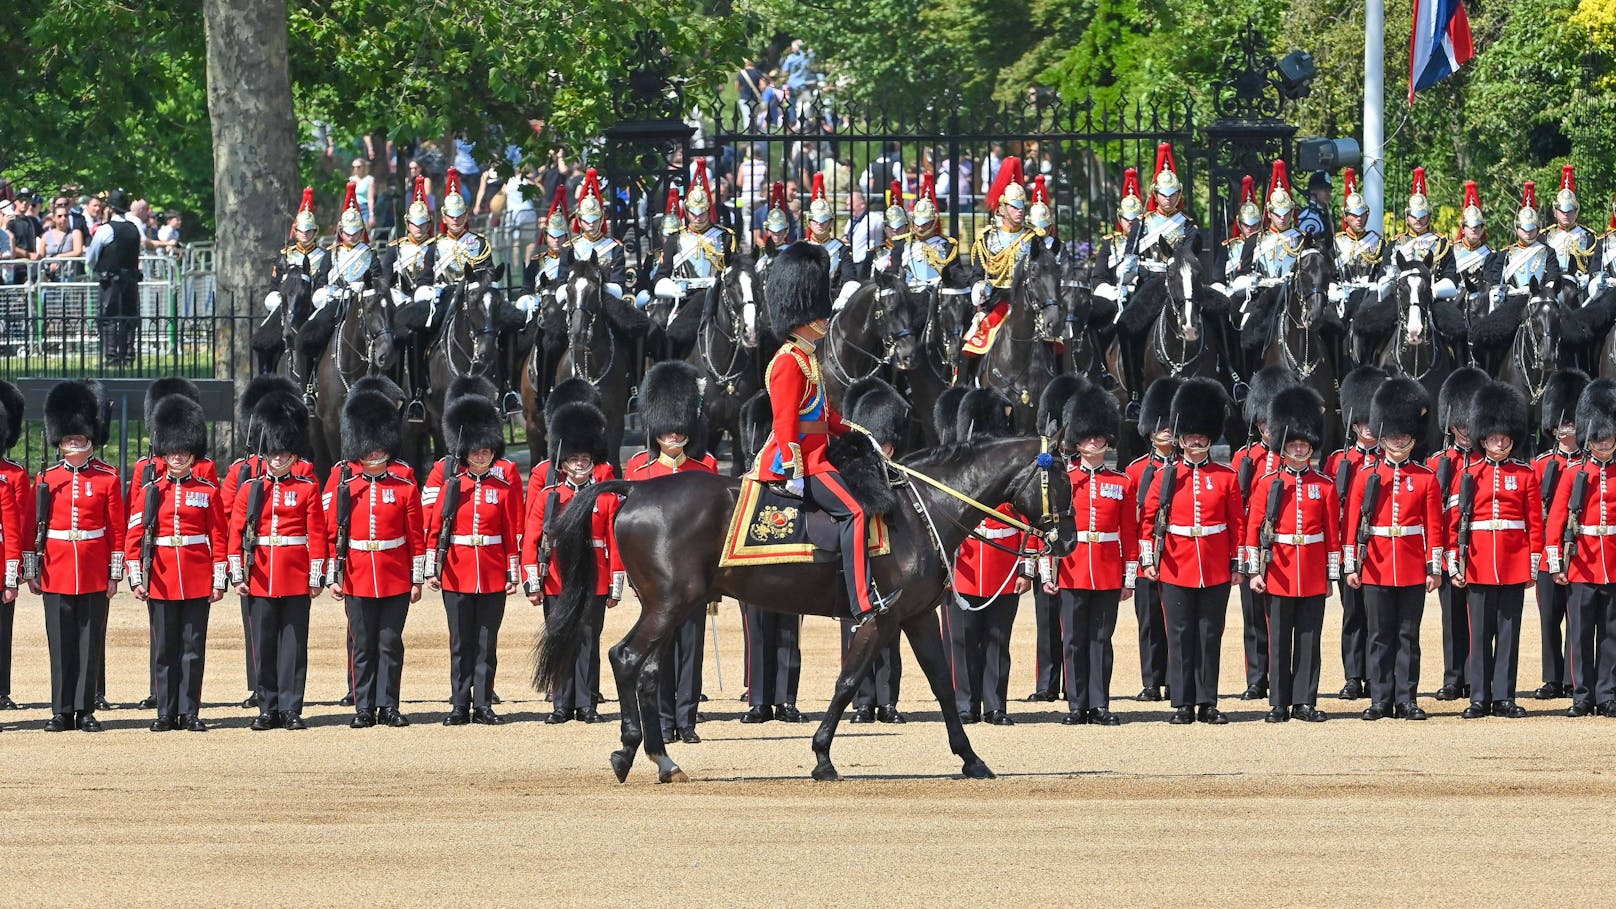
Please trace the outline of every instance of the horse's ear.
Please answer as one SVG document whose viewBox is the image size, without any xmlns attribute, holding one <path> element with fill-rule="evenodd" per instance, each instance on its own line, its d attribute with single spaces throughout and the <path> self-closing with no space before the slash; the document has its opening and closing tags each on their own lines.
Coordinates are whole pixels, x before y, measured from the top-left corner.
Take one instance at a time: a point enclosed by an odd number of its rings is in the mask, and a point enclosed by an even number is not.
<svg viewBox="0 0 1616 909">
<path fill-rule="evenodd" d="M 1029 262 L 1036 261 L 1042 256 L 1045 250 L 1045 245 L 1040 238 L 1036 238 L 1031 244 L 1028 258 Z"/>
<path fill-rule="evenodd" d="M 1394 264 L 1399 272 L 1407 268 L 1408 262 L 1401 250 L 1394 251 Z"/>
<path fill-rule="evenodd" d="M 1529 291 L 1532 296 L 1538 296 L 1541 289 L 1541 284 L 1539 278 L 1535 275 L 1530 278 Z"/>
<path fill-rule="evenodd" d="M 492 273 L 492 283 L 497 284 L 503 281 L 506 271 L 506 266 L 504 262 L 496 264 Z"/>
</svg>

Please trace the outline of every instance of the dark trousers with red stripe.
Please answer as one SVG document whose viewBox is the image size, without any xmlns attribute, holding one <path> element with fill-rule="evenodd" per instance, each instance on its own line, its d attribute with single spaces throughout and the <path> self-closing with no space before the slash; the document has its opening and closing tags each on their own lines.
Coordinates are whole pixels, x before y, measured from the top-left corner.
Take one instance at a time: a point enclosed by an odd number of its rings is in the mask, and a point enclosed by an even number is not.
<svg viewBox="0 0 1616 909">
<path fill-rule="evenodd" d="M 1470 633 L 1469 650 L 1466 672 L 1473 702 L 1486 703 L 1514 699 L 1518 671 L 1519 645 L 1524 598 L 1524 585 L 1503 586 L 1472 584 L 1468 588 L 1467 609 Z"/>
<path fill-rule="evenodd" d="M 12 655 L 14 630 L 15 602 L 0 604 L 0 696 L 11 696 Z"/>
<path fill-rule="evenodd" d="M 1033 590 L 1036 624 L 1036 656 L 1034 695 L 1055 699 L 1062 694 L 1065 672 L 1062 624 L 1062 608 L 1059 596 L 1045 593 L 1040 585 L 1036 585 Z"/>
<path fill-rule="evenodd" d="M 503 590 L 487 593 L 463 593 L 443 589 L 442 593 L 448 625 L 450 646 L 450 689 L 452 706 L 459 709 L 491 707 L 494 674 L 497 666 L 497 643 L 506 608 L 506 595 Z"/>
<path fill-rule="evenodd" d="M 239 598 L 244 640 L 246 689 L 250 692 L 258 692 L 258 656 L 259 652 L 252 612 L 252 598 L 244 596 Z"/>
<path fill-rule="evenodd" d="M 1424 585 L 1394 587 L 1365 584 L 1361 589 L 1368 625 L 1368 678 L 1372 703 L 1384 707 L 1417 703 L 1421 661 L 1420 632 L 1426 593 Z"/>
<path fill-rule="evenodd" d="M 1300 704 L 1316 705 L 1320 677 L 1321 643 L 1324 614 L 1325 595 L 1309 597 L 1290 597 L 1266 595 L 1269 655 L 1271 679 L 1269 701 L 1273 707 L 1289 707 Z"/>
<path fill-rule="evenodd" d="M 303 709 L 308 665 L 308 642 L 311 602 L 309 595 L 279 597 L 244 597 L 243 602 L 247 605 L 250 631 L 248 638 L 249 662 L 261 713 L 301 714 Z"/>
<path fill-rule="evenodd" d="M 799 640 L 801 616 L 774 612 L 743 603 L 743 615 L 747 644 L 747 680 L 749 705 L 757 707 L 795 705 L 801 673 L 801 654 Z"/>
<path fill-rule="evenodd" d="M 837 522 L 841 560 L 850 605 L 855 616 L 872 610 L 869 595 L 869 578 L 866 539 L 867 520 L 863 510 L 854 499 L 841 477 L 834 470 L 805 478 L 804 497 Z"/>
<path fill-rule="evenodd" d="M 1441 610 L 1444 665 L 1443 686 L 1457 689 L 1466 683 L 1466 670 L 1470 649 L 1470 624 L 1467 606 L 1471 587 L 1455 587 L 1448 578 L 1444 578 L 1439 588 L 1438 593 Z"/>
<path fill-rule="evenodd" d="M 96 642 L 105 635 L 97 630 L 97 625 L 104 626 L 107 615 L 108 594 L 104 592 L 81 594 L 43 594 L 45 627 L 51 667 L 51 705 L 53 714 L 95 711 L 96 679 L 100 673 L 101 651 Z"/>
<path fill-rule="evenodd" d="M 157 715 L 162 716 L 196 715 L 200 709 L 204 673 L 210 603 L 206 597 L 183 600 L 153 600 L 154 614 L 153 634 L 157 650 Z"/>
<path fill-rule="evenodd" d="M 1368 617 L 1362 588 L 1353 589 L 1343 581 L 1338 582 L 1342 613 L 1342 631 L 1341 648 L 1344 676 L 1348 679 L 1369 679 L 1368 645 L 1369 641 Z"/>
<path fill-rule="evenodd" d="M 1247 687 L 1267 685 L 1270 677 L 1269 655 L 1270 651 L 1267 615 L 1269 596 L 1252 592 L 1247 583 L 1242 583 L 1238 589 L 1241 605 L 1245 662 L 1245 678 Z"/>
<path fill-rule="evenodd" d="M 1592 706 L 1616 701 L 1616 584 L 1599 585 L 1577 583 L 1569 585 L 1567 600 L 1567 665 L 1574 703 Z"/>
<path fill-rule="evenodd" d="M 362 713 L 381 708 L 399 708 L 404 653 L 403 631 L 407 618 L 410 594 L 378 598 L 347 596 L 345 601 L 352 642 L 352 676 L 354 680 L 356 710 Z"/>
<path fill-rule="evenodd" d="M 1562 625 L 1568 622 L 1568 602 L 1569 586 L 1562 586 L 1554 582 L 1551 574 L 1545 571 L 1539 571 L 1536 580 L 1537 601 L 1540 621 L 1543 679 L 1545 683 L 1562 685 L 1571 684 L 1567 665 L 1570 645 L 1569 628 L 1566 636 L 1562 637 Z"/>
<path fill-rule="evenodd" d="M 961 599 L 973 608 L 963 609 L 945 599 L 944 609 L 945 633 L 948 638 L 958 713 L 973 715 L 1007 711 L 1008 689 L 1011 668 L 1010 645 L 1011 633 L 1019 607 L 1020 596 L 1008 590 L 995 598 L 960 594 Z"/>
<path fill-rule="evenodd" d="M 658 706 L 662 730 L 695 728 L 703 686 L 702 671 L 704 655 L 704 638 L 706 608 L 694 611 L 676 630 L 671 645 L 664 650 L 660 660 L 658 686 Z"/>
<path fill-rule="evenodd" d="M 1203 588 L 1185 587 L 1167 583 L 1160 584 L 1169 654 L 1167 677 L 1173 707 L 1215 705 L 1218 699 L 1218 684 L 1222 643 L 1228 603 L 1229 582 Z"/>
<path fill-rule="evenodd" d="M 856 708 L 897 705 L 901 690 L 902 668 L 898 639 L 878 652 L 870 668 L 859 681 L 852 704 Z M 852 622 L 848 620 L 840 620 L 842 639 L 842 654 L 844 662 L 854 634 Z"/>
<path fill-rule="evenodd" d="M 1085 590 L 1064 588 L 1059 591 L 1060 621 L 1063 641 L 1066 693 L 1069 711 L 1075 712 L 1108 707 L 1110 685 L 1114 663 L 1113 633 L 1116 625 L 1121 594 L 1121 590 Z"/>
<path fill-rule="evenodd" d="M 1148 688 L 1162 687 L 1167 684 L 1168 651 L 1165 622 L 1161 603 L 1159 582 L 1139 577 L 1136 586 L 1134 604 L 1138 633 L 1142 685 Z"/>
</svg>

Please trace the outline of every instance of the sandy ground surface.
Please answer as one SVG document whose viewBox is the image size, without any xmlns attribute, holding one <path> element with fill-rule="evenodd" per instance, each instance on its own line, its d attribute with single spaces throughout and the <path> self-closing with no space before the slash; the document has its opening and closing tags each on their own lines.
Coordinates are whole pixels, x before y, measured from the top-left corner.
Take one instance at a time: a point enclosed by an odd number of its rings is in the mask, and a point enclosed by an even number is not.
<svg viewBox="0 0 1616 909">
<path fill-rule="evenodd" d="M 14 695 L 27 709 L 0 715 L 0 905 L 616 905 L 648 899 L 653 905 L 1036 905 L 1447 905 L 1596 900 L 1616 882 L 1608 859 L 1616 791 L 1616 720 L 1563 718 L 1566 702 L 1526 701 L 1528 719 L 1459 721 L 1459 705 L 1426 699 L 1430 722 L 1358 721 L 1362 704 L 1323 699 L 1330 723 L 1263 725 L 1258 708 L 1226 700 L 1236 722 L 1226 727 L 1169 727 L 1161 705 L 1140 704 L 1132 609 L 1119 622 L 1114 707 L 1127 721 L 1120 728 L 1062 727 L 1058 705 L 1015 703 L 1015 728 L 968 727 L 974 743 L 1000 780 L 962 781 L 918 670 L 907 657 L 903 704 L 908 726 L 844 726 L 835 753 L 846 782 L 811 782 L 810 725 L 740 725 L 740 619 L 727 603 L 719 619 L 725 690 L 718 691 L 709 648 L 704 744 L 673 746 L 693 784 L 659 787 L 643 757 L 626 785 L 615 784 L 605 758 L 616 745 L 617 724 L 542 726 L 547 706 L 525 683 L 537 609 L 514 605 L 506 621 L 501 672 L 506 727 L 442 728 L 448 645 L 441 606 L 427 598 L 411 612 L 404 689 L 411 729 L 346 729 L 341 610 L 321 599 L 312 644 L 310 731 L 251 733 L 242 700 L 242 639 L 235 602 L 221 602 L 211 623 L 205 734 L 145 732 L 150 715 L 126 709 L 103 714 L 108 733 L 43 733 L 48 665 L 38 599 L 26 595 L 18 611 Z M 113 700 L 135 702 L 146 689 L 146 611 L 125 593 L 115 601 L 109 649 Z M 821 618 L 807 623 L 802 708 L 822 712 L 838 662 L 835 624 Z M 1031 691 L 1033 616 L 1029 597 L 1017 624 L 1015 698 Z M 1232 695 L 1242 687 L 1238 606 L 1231 607 L 1222 685 Z M 1339 611 L 1332 599 L 1325 645 L 1325 691 L 1340 688 Z M 1439 683 L 1441 656 L 1434 596 L 1425 623 L 1425 690 Z M 1521 687 L 1539 683 L 1537 623 L 1529 595 Z M 632 602 L 610 614 L 607 639 L 616 640 L 634 616 Z"/>
</svg>

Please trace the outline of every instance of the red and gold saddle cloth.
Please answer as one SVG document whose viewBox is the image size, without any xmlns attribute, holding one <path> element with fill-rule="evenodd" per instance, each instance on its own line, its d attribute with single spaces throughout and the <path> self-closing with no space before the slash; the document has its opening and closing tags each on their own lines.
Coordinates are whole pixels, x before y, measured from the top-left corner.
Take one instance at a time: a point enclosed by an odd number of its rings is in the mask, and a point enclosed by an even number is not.
<svg viewBox="0 0 1616 909">
<path fill-rule="evenodd" d="M 743 478 L 736 506 L 723 543 L 720 567 L 820 562 L 830 562 L 838 559 L 836 526 L 833 519 L 821 512 L 807 509 L 803 500 L 782 494 L 771 484 Z M 885 518 L 876 516 L 869 519 L 867 527 L 867 545 L 869 556 L 887 555 L 892 550 Z"/>
</svg>

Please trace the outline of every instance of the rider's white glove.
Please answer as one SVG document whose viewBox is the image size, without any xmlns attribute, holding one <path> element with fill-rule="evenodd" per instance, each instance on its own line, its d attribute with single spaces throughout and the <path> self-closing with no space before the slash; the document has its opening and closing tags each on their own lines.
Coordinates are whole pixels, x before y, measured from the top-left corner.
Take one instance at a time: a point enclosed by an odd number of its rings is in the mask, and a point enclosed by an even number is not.
<svg viewBox="0 0 1616 909">
<path fill-rule="evenodd" d="M 1395 283 L 1395 279 L 1389 276 L 1383 276 L 1377 284 L 1377 291 L 1378 299 L 1382 301 L 1386 300 L 1392 294 Z"/>
<path fill-rule="evenodd" d="M 990 285 L 984 281 L 973 286 L 971 293 L 971 300 L 974 307 L 981 308 L 985 303 L 987 299 Z"/>
<path fill-rule="evenodd" d="M 1130 254 L 1123 257 L 1122 261 L 1117 266 L 1116 273 L 1119 283 L 1126 283 L 1138 274 L 1139 266 L 1139 257 L 1135 254 Z"/>
<path fill-rule="evenodd" d="M 838 311 L 844 307 L 853 294 L 858 288 L 858 282 L 854 281 L 848 281 L 843 284 L 836 298 L 833 303 L 833 311 Z"/>
<path fill-rule="evenodd" d="M 653 294 L 658 298 L 670 300 L 677 300 L 682 298 L 684 294 L 680 283 L 670 278 L 661 278 L 656 283 Z"/>
<path fill-rule="evenodd" d="M 553 295 L 557 304 L 565 305 L 566 301 L 566 285 L 562 284 L 556 286 L 553 290 Z"/>
<path fill-rule="evenodd" d="M 1344 303 L 1348 296 L 1346 291 L 1339 283 L 1331 283 L 1328 287 L 1327 294 L 1327 298 L 1330 303 L 1338 305 Z"/>
<path fill-rule="evenodd" d="M 624 296 L 623 290 L 620 284 L 614 283 L 605 283 L 602 288 L 604 292 L 618 300 L 622 300 Z"/>
<path fill-rule="evenodd" d="M 1496 307 L 1504 303 L 1506 296 L 1506 288 L 1501 285 L 1492 287 L 1489 294 L 1491 306 Z"/>
<path fill-rule="evenodd" d="M 1602 271 L 1590 278 L 1587 290 L 1590 299 L 1603 293 L 1609 285 L 1609 277 L 1606 273 Z"/>
<path fill-rule="evenodd" d="M 1451 278 L 1443 278 L 1434 282 L 1433 287 L 1433 296 L 1437 299 L 1450 299 L 1457 296 L 1459 291 L 1457 286 Z"/>
<path fill-rule="evenodd" d="M 1242 274 L 1235 277 L 1230 283 L 1230 288 L 1231 296 L 1240 295 L 1248 295 L 1257 283 L 1257 277 L 1253 274 Z"/>
<path fill-rule="evenodd" d="M 282 304 L 282 295 L 277 291 L 271 291 L 265 297 L 264 304 L 267 311 L 272 313 Z"/>
<path fill-rule="evenodd" d="M 435 300 L 437 295 L 437 291 L 436 287 L 429 285 L 424 285 L 416 288 L 413 297 L 414 301 L 419 302 L 431 302 Z"/>
</svg>

